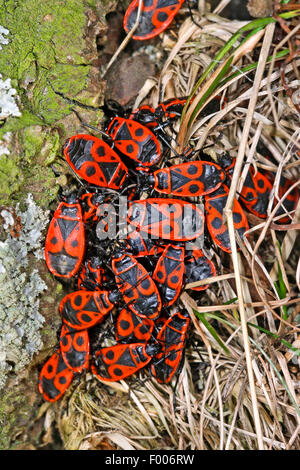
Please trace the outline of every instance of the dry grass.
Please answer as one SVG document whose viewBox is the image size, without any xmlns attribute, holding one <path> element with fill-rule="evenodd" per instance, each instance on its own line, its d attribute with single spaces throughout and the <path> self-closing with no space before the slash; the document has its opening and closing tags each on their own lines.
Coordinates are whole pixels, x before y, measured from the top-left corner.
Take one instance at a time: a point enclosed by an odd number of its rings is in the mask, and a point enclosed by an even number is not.
<svg viewBox="0 0 300 470">
<path fill-rule="evenodd" d="M 189 128 L 186 120 L 175 125 L 174 139 L 180 137 L 179 146 L 188 143 L 198 149 L 211 145 L 207 150 L 214 159 L 226 149 L 237 161 L 226 212 L 233 250 L 229 261 L 217 259 L 221 272 L 216 278 L 210 280 L 210 288 L 197 304 L 190 296 L 187 288 L 180 299 L 191 315 L 193 345 L 187 347 L 185 364 L 176 389 L 161 385 L 151 378 L 141 383 L 134 378 L 126 382 L 103 384 L 88 373 L 55 408 L 48 406 L 43 410 L 49 427 L 56 419 L 64 448 L 72 449 L 300 449 L 300 375 L 299 362 L 300 346 L 299 303 L 300 273 L 299 248 L 300 208 L 293 215 L 291 224 L 277 225 L 273 200 L 278 200 L 278 185 L 281 174 L 292 178 L 296 185 L 300 183 L 299 162 L 300 151 L 299 106 L 300 75 L 299 70 L 299 25 L 295 22 L 281 20 L 281 24 L 271 23 L 236 52 L 232 72 L 258 61 L 256 70 L 242 73 L 218 87 L 211 96 L 226 93 L 228 103 L 217 114 L 201 119 L 196 118 Z M 184 19 L 178 34 L 172 30 L 163 35 L 163 45 L 168 55 L 158 81 L 150 80 L 137 99 L 136 106 L 142 101 L 156 106 L 158 102 L 173 96 L 181 97 L 190 94 L 197 80 L 223 45 L 244 23 L 226 20 L 214 14 L 207 14 L 201 18 L 194 13 L 201 27 L 197 26 L 182 12 Z M 238 194 L 247 172 L 246 162 L 277 172 L 267 218 L 263 220 L 250 215 L 251 228 L 243 244 L 235 238 L 232 220 L 232 201 Z M 198 91 L 197 98 L 187 111 L 187 117 L 215 76 L 211 73 Z M 276 158 L 276 165 L 266 160 L 257 147 L 260 140 Z M 287 292 L 281 297 L 273 284 L 278 277 L 278 265 Z M 287 46 L 291 50 L 281 61 L 275 60 L 275 55 Z M 195 310 L 201 313 L 213 328 L 212 330 L 196 316 Z M 274 336 L 258 329 L 255 325 L 263 328 Z M 294 346 L 294 352 L 284 341 Z"/>
</svg>

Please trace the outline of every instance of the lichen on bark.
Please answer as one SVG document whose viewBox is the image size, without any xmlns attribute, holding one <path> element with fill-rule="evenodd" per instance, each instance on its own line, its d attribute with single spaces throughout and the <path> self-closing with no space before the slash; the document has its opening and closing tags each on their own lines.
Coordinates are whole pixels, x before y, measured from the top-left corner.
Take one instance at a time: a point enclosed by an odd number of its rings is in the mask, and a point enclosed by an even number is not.
<svg viewBox="0 0 300 470">
<path fill-rule="evenodd" d="M 99 90 L 98 69 L 94 64 L 97 59 L 96 37 L 100 28 L 104 28 L 105 2 L 94 0 L 21 0 L 4 0 L 0 7 L 0 67 L 3 83 L 8 84 L 12 104 L 16 104 L 20 114 L 15 116 L 11 113 L 0 120 L 0 205 L 4 215 L 12 208 L 19 207 L 20 214 L 27 210 L 26 203 L 29 192 L 44 213 L 56 199 L 60 181 L 68 170 L 66 165 L 58 163 L 63 143 L 67 136 L 79 131 L 80 123 L 71 110 L 76 100 L 88 106 L 81 109 L 86 120 L 96 124 L 103 117 L 98 105 Z M 2 283 L 11 281 L 10 290 L 3 293 L 3 321 L 6 325 L 3 337 L 1 381 L 5 385 L 0 392 L 0 449 L 14 448 L 23 442 L 33 442 L 34 438 L 28 430 L 35 416 L 36 407 L 41 401 L 37 386 L 39 370 L 29 362 L 32 358 L 39 363 L 56 344 L 56 333 L 59 326 L 58 303 L 62 293 L 60 287 L 49 274 L 43 261 L 35 259 L 32 254 L 28 253 L 34 260 L 23 270 L 21 264 L 16 264 L 15 257 L 18 253 L 12 245 L 14 241 L 11 237 L 6 239 L 5 232 L 0 230 L 2 254 Z M 51 168 L 54 162 L 63 176 L 59 179 Z M 37 358 L 36 353 L 43 343 L 45 348 Z M 6 305 L 10 294 L 12 298 L 10 310 Z M 44 235 L 39 233 L 39 243 L 43 244 Z M 38 296 L 45 287 L 44 280 L 49 289 Z M 23 315 L 27 314 L 27 320 L 20 323 Z M 8 328 L 12 334 L 6 335 Z M 13 319 L 11 325 L 7 318 Z"/>
<path fill-rule="evenodd" d="M 84 10 L 84 2 L 80 0 L 68 0 L 68 2 L 57 0 L 38 2 L 34 0 L 24 0 L 20 2 L 7 0 L 0 12 L 0 24 L 4 25 L 9 31 L 8 42 L 0 55 L 0 70 L 3 75 L 10 78 L 21 99 L 22 109 L 27 111 L 18 121 L 18 127 L 22 124 L 26 126 L 31 116 L 31 123 L 42 124 L 52 124 L 70 112 L 70 104 L 63 100 L 54 90 L 68 94 L 71 90 L 74 97 L 84 88 L 89 70 L 88 64 L 82 63 L 82 49 L 84 48 L 83 31 L 86 21 Z M 13 123 L 9 123 L 12 131 Z"/>
<path fill-rule="evenodd" d="M 0 140 L 9 140 L 2 154 L 0 142 L 0 173 L 2 181 L 0 193 L 0 204 L 5 205 L 12 202 L 19 202 L 30 191 L 38 203 L 45 208 L 55 199 L 59 187 L 52 171 L 49 166 L 61 152 L 61 146 L 69 130 L 64 121 L 70 114 L 76 100 L 90 107 L 91 118 L 99 121 L 102 115 L 95 101 L 95 93 L 91 83 L 92 75 L 94 82 L 97 71 L 92 65 L 97 58 L 96 29 L 100 23 L 97 13 L 93 13 L 99 2 L 87 2 L 83 0 L 56 0 L 48 1 L 24 0 L 17 2 L 13 0 L 6 0 L 0 10 L 0 22 L 3 39 L 0 54 L 0 69 L 4 80 L 10 80 L 11 86 L 18 93 L 15 97 L 21 113 L 19 117 L 11 116 L 3 121 L 0 130 Z M 79 123 L 74 116 L 71 127 L 74 132 Z"/>
</svg>

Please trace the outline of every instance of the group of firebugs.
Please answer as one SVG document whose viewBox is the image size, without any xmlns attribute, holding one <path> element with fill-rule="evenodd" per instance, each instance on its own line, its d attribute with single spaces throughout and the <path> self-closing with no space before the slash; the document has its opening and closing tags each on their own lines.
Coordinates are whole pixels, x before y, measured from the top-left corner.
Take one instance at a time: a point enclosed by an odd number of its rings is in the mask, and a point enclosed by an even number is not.
<svg viewBox="0 0 300 470">
<path fill-rule="evenodd" d="M 64 394 L 76 376 L 88 370 L 102 381 L 120 381 L 148 366 L 149 374 L 162 384 L 168 384 L 179 374 L 184 360 L 184 352 L 190 321 L 189 315 L 180 303 L 180 296 L 185 285 L 215 276 L 216 267 L 201 248 L 186 244 L 203 238 L 204 232 L 209 234 L 211 244 L 227 253 L 231 252 L 228 232 L 223 220 L 223 214 L 235 161 L 225 152 L 216 164 L 203 153 L 188 151 L 181 157 L 182 163 L 173 165 L 169 156 L 172 141 L 165 129 L 180 115 L 187 100 L 174 98 L 160 104 L 155 109 L 146 104 L 128 114 L 113 117 L 105 126 L 102 139 L 83 133 L 68 138 L 64 145 L 64 157 L 78 179 L 84 183 L 79 190 L 68 194 L 57 207 L 48 229 L 45 245 L 45 259 L 49 270 L 56 278 L 74 281 L 75 290 L 64 297 L 59 304 L 62 325 L 58 345 L 41 370 L 39 380 L 39 391 L 47 401 L 54 402 Z M 244 209 L 261 218 L 267 217 L 267 209 L 275 175 L 268 172 L 263 173 L 250 166 L 239 200 L 235 199 L 233 209 L 234 226 L 241 238 L 250 229 Z M 168 26 L 185 0 L 142 0 L 141 22 L 135 39 L 147 39 L 158 34 Z M 129 202 L 126 219 L 129 229 L 125 240 L 112 239 L 99 236 L 108 230 L 111 205 L 118 195 L 126 196 Z M 286 197 L 285 208 L 278 211 L 281 223 L 289 221 L 285 211 L 293 211 L 300 197 L 297 187 Z M 129 31 L 135 22 L 139 0 L 133 0 L 124 17 L 124 28 Z M 100 329 L 109 318 L 111 322 L 109 346 L 104 347 Z M 202 115 L 215 113 L 221 105 L 218 96 L 202 111 Z M 281 177 L 279 197 L 283 195 L 293 182 Z M 190 292 L 198 292 L 209 288 L 208 284 L 192 287 Z"/>
</svg>

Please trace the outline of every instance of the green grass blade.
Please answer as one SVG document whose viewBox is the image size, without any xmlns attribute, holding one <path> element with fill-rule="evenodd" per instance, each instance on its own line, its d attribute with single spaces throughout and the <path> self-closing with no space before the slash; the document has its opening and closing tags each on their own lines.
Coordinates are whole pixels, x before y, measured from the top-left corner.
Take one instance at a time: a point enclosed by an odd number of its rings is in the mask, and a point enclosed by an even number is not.
<svg viewBox="0 0 300 470">
<path fill-rule="evenodd" d="M 250 31 L 249 35 L 242 40 L 241 44 L 234 49 L 235 51 L 247 40 L 254 34 L 265 27 L 269 24 L 278 21 L 272 17 L 267 17 L 265 18 L 258 18 L 248 23 L 238 30 L 220 50 L 212 61 L 203 73 L 202 75 L 195 85 L 191 93 L 188 98 L 186 103 L 183 109 L 181 120 L 182 120 L 190 103 L 191 100 L 203 82 L 206 78 L 212 71 L 215 67 L 234 46 L 237 40 L 246 32 Z M 291 11 L 285 12 L 279 15 L 279 17 L 285 19 L 289 19 L 300 14 L 300 10 Z"/>
<path fill-rule="evenodd" d="M 248 325 L 254 327 L 272 337 L 278 340 L 289 349 L 293 351 L 296 355 L 300 356 L 300 349 L 298 348 L 293 347 L 292 344 L 281 338 L 276 334 L 271 332 L 268 330 L 262 327 L 251 323 L 252 322 L 247 322 Z"/>
<path fill-rule="evenodd" d="M 207 329 L 216 341 L 224 351 L 227 355 L 230 355 L 230 352 L 222 340 L 221 340 L 213 326 L 211 325 L 205 317 L 206 314 L 198 312 L 195 309 L 194 312 L 197 317 L 203 324 Z"/>
<path fill-rule="evenodd" d="M 238 297 L 235 297 L 225 302 L 225 305 L 229 305 L 237 301 L 238 299 Z"/>
<path fill-rule="evenodd" d="M 206 93 L 203 96 L 197 105 L 190 119 L 189 124 L 194 120 L 198 113 L 200 108 L 204 103 L 208 97 L 209 96 L 210 96 L 217 87 L 219 83 L 227 72 L 230 66 L 233 59 L 233 57 L 231 57 L 225 62 L 224 66 L 216 78 L 216 79 L 208 89 Z"/>
<path fill-rule="evenodd" d="M 238 70 L 224 79 L 219 85 L 221 87 L 229 81 L 239 75 L 253 70 L 257 68 L 258 62 L 256 62 L 243 67 L 242 67 Z M 275 54 L 275 60 L 278 60 L 284 57 L 290 53 L 290 50 L 287 48 Z M 271 62 L 273 56 L 269 56 L 267 59 L 267 63 Z"/>
<path fill-rule="evenodd" d="M 279 262 L 277 263 L 278 269 L 278 282 L 274 280 L 274 285 L 280 299 L 284 299 L 286 297 L 287 293 L 287 289 L 283 279 L 283 277 Z M 286 306 L 282 306 L 283 314 L 283 319 L 286 320 L 288 319 L 287 307 Z M 282 256 L 281 247 L 278 241 L 277 243 L 279 250 L 281 258 Z"/>
<path fill-rule="evenodd" d="M 285 389 L 295 409 L 296 413 L 300 416 L 300 410 L 291 392 L 290 391 L 288 386 L 286 382 L 277 369 L 275 365 L 268 356 L 262 348 L 250 337 L 249 338 L 249 339 L 255 346 L 265 358 L 273 369 L 275 373 Z"/>
</svg>

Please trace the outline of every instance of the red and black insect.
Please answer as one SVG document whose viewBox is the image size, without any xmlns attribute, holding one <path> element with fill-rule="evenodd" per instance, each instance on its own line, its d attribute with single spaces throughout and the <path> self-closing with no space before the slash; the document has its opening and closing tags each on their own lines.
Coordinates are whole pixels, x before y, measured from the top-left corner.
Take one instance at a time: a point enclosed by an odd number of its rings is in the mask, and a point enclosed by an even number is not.
<svg viewBox="0 0 300 470">
<path fill-rule="evenodd" d="M 39 378 L 39 392 L 43 395 L 44 399 L 50 402 L 54 402 L 58 400 L 66 391 L 72 382 L 74 377 L 74 371 L 67 366 L 63 359 L 62 354 L 58 351 L 53 353 L 51 357 L 47 360 L 42 369 Z"/>
<path fill-rule="evenodd" d="M 157 163 L 161 157 L 161 151 L 159 141 L 151 130 L 136 121 L 119 117 L 115 117 L 111 122 L 108 127 L 107 131 L 113 140 L 115 148 L 124 155 L 143 167 L 148 168 Z"/>
<path fill-rule="evenodd" d="M 154 319 L 158 317 L 161 309 L 161 299 L 157 288 L 149 273 L 132 255 L 126 253 L 119 256 L 116 255 L 112 260 L 112 269 L 115 274 L 116 283 L 121 293 L 126 304 L 134 313 L 142 318 Z"/>
<path fill-rule="evenodd" d="M 112 346 L 103 348 L 95 352 L 95 358 L 91 366 L 91 372 L 101 380 L 115 382 L 130 376 L 146 366 L 159 351 L 161 346 L 157 344 L 131 343 L 130 344 L 119 344 Z"/>
<path fill-rule="evenodd" d="M 83 217 L 83 221 L 84 223 L 91 222 L 96 222 L 97 218 L 96 213 L 98 208 L 104 201 L 106 199 L 103 194 L 102 194 L 91 192 L 87 193 L 85 193 L 81 196 L 80 200 L 80 204 L 82 209 Z"/>
<path fill-rule="evenodd" d="M 152 107 L 148 105 L 143 105 L 131 112 L 129 119 L 136 121 L 145 126 L 151 129 L 157 127 L 159 123 L 157 118 L 155 114 L 155 109 Z"/>
<path fill-rule="evenodd" d="M 45 245 L 45 258 L 48 269 L 54 275 L 59 277 L 70 278 L 76 274 L 81 266 L 85 251 L 85 232 L 82 215 L 81 207 L 75 195 L 70 195 L 65 201 L 61 202 L 55 212 L 48 229 Z"/>
<path fill-rule="evenodd" d="M 260 172 L 255 170 L 253 166 L 250 167 L 244 182 L 243 187 L 240 193 L 240 199 L 241 203 L 245 206 L 247 210 L 255 215 L 260 218 L 266 218 L 270 195 L 272 190 L 272 185 L 264 175 Z"/>
<path fill-rule="evenodd" d="M 59 309 L 63 322 L 75 330 L 81 330 L 90 328 L 97 324 L 101 323 L 109 312 L 113 309 L 114 303 L 109 299 L 110 293 L 107 291 L 100 291 L 102 290 L 92 291 L 78 290 L 65 296 L 60 303 Z"/>
<path fill-rule="evenodd" d="M 177 118 L 181 116 L 184 107 L 187 101 L 187 96 L 182 98 L 172 98 L 161 103 L 157 107 L 154 112 L 155 116 L 160 120 L 164 118 L 168 120 Z M 218 95 L 211 100 L 203 109 L 200 113 L 199 117 L 204 117 L 219 111 L 220 107 L 221 96 Z M 194 98 L 191 98 L 190 103 L 192 103 Z"/>
<path fill-rule="evenodd" d="M 154 326 L 154 321 L 150 319 L 146 318 L 142 318 L 134 313 L 129 309 L 122 309 L 117 318 L 115 329 L 116 342 L 127 343 L 131 343 L 146 342 L 150 340 Z"/>
<path fill-rule="evenodd" d="M 281 205 L 276 213 L 275 217 L 282 215 L 277 221 L 277 223 L 289 223 L 294 211 L 296 210 L 300 195 L 299 187 L 298 189 L 297 185 L 285 198 Z M 294 183 L 294 182 L 281 175 L 278 188 L 278 195 L 280 200 L 285 194 L 288 190 Z M 278 200 L 275 196 L 274 201 L 274 208 L 278 201 Z M 291 217 L 286 215 L 285 216 L 286 212 L 291 212 Z"/>
<path fill-rule="evenodd" d="M 149 183 L 153 185 L 154 189 L 159 192 L 176 196 L 189 197 L 201 196 L 209 194 L 217 190 L 225 180 L 226 175 L 219 165 L 210 162 L 202 161 L 192 161 L 153 171 L 153 175 L 149 175 Z"/>
<path fill-rule="evenodd" d="M 154 112 L 155 116 L 159 119 L 165 118 L 166 119 L 175 119 L 176 117 L 180 117 L 181 114 L 184 106 L 186 104 L 187 98 L 185 97 L 183 98 L 171 98 L 163 102 L 158 105 Z"/>
<path fill-rule="evenodd" d="M 300 195 L 299 187 L 297 185 L 293 190 L 288 193 L 275 215 L 276 218 L 281 215 L 280 219 L 276 220 L 276 223 L 290 223 L 294 211 L 296 210 Z M 280 200 L 285 194 L 288 190 L 295 182 L 282 175 L 280 177 L 278 188 L 278 194 L 275 195 L 274 199 L 273 208 L 277 205 L 278 201 L 278 196 Z M 275 174 L 270 171 L 264 171 L 265 176 L 273 187 L 275 180 Z M 276 163 L 275 159 L 270 155 L 264 147 L 260 147 L 260 152 L 268 159 L 273 163 Z M 300 156 L 300 152 L 297 152 L 297 155 Z M 290 215 L 286 215 L 287 212 L 291 213 Z"/>
<path fill-rule="evenodd" d="M 101 284 L 107 280 L 104 269 L 101 264 L 100 258 L 96 256 L 93 256 L 86 262 L 81 271 L 78 278 L 78 282 L 77 286 L 79 290 L 83 289 L 84 290 L 101 290 Z"/>
<path fill-rule="evenodd" d="M 133 110 L 129 118 L 134 120 L 153 130 L 155 132 L 156 129 L 164 119 L 171 120 L 180 117 L 184 106 L 187 100 L 187 97 L 179 99 L 177 98 L 172 98 L 165 101 L 159 104 L 155 109 L 148 105 L 143 105 L 138 108 Z"/>
<path fill-rule="evenodd" d="M 70 166 L 75 172 L 79 176 L 90 184 L 104 188 L 118 189 L 123 185 L 128 173 L 127 167 L 120 159 L 118 155 L 107 143 L 100 139 L 90 135 L 80 134 L 67 139 L 64 145 L 64 154 L 67 161 Z"/>
<path fill-rule="evenodd" d="M 163 252 L 158 261 L 153 274 L 153 280 L 157 283 L 163 304 L 164 307 L 171 306 L 177 300 L 183 285 L 183 278 L 185 270 L 184 261 L 184 248 L 179 246 L 168 245 Z"/>
<path fill-rule="evenodd" d="M 205 197 L 205 207 L 207 228 L 214 242 L 225 252 L 231 253 L 231 248 L 227 226 L 223 223 L 223 211 L 226 205 L 229 190 L 226 185 L 222 184 L 220 188 L 211 195 Z M 239 202 L 235 198 L 233 206 L 233 215 L 234 227 L 242 239 L 244 233 L 249 229 L 247 218 Z"/>
<path fill-rule="evenodd" d="M 155 109 L 148 105 L 143 105 L 136 109 L 130 114 L 129 118 L 134 120 L 153 130 L 154 133 L 162 130 L 162 122 L 167 123 L 181 116 L 184 107 L 187 101 L 187 96 L 182 98 L 171 98 L 159 104 Z M 201 118 L 219 111 L 220 107 L 221 96 L 216 96 L 204 107 L 200 114 Z M 191 102 L 192 104 L 193 99 L 192 97 Z"/>
<path fill-rule="evenodd" d="M 129 203 L 128 218 L 128 223 L 140 230 L 149 233 L 152 238 L 160 238 L 175 241 L 185 241 L 194 239 L 199 237 L 203 234 L 204 226 L 204 215 L 200 208 L 191 203 L 177 199 L 148 198 L 150 199 L 134 201 Z"/>
<path fill-rule="evenodd" d="M 161 351 L 156 356 L 154 361 L 151 366 L 152 373 L 159 383 L 169 383 L 176 374 L 179 373 L 183 363 L 184 357 L 184 351 L 188 328 L 190 323 L 190 317 L 184 312 L 177 312 L 167 319 L 157 335 L 157 340 L 161 345 Z"/>
<path fill-rule="evenodd" d="M 89 357 L 90 349 L 89 338 L 87 330 L 76 331 L 64 323 L 61 330 L 60 343 L 60 348 L 63 359 L 66 365 L 74 372 L 78 373 L 88 368 L 89 362 Z"/>
<path fill-rule="evenodd" d="M 250 212 L 261 218 L 266 218 L 270 195 L 272 188 L 272 184 L 261 171 L 255 170 L 253 166 L 250 166 L 244 182 L 243 187 L 239 195 L 241 204 Z M 228 176 L 231 178 L 234 168 L 236 159 L 231 159 L 228 155 L 224 154 L 220 160 L 221 165 L 223 166 Z"/>
<path fill-rule="evenodd" d="M 185 0 L 142 0 L 142 6 L 139 24 L 132 37 L 134 40 L 144 40 L 152 38 L 156 36 L 166 29 L 171 23 L 183 4 Z M 139 0 L 133 0 L 129 6 L 125 14 L 123 24 L 125 31 L 128 32 L 132 29 L 136 21 L 139 3 Z"/>
<path fill-rule="evenodd" d="M 149 238 L 147 233 L 140 232 L 136 231 L 133 231 L 128 234 L 127 239 L 128 247 L 129 249 L 135 257 L 156 256 L 164 250 L 164 246 L 159 245 Z"/>
<path fill-rule="evenodd" d="M 185 263 L 185 279 L 187 284 L 196 282 L 216 275 L 216 270 L 215 266 L 211 260 L 206 257 L 201 249 L 194 249 L 189 252 L 186 252 Z M 190 289 L 198 291 L 207 289 L 210 285 L 208 284 L 195 287 L 193 287 Z"/>
</svg>

